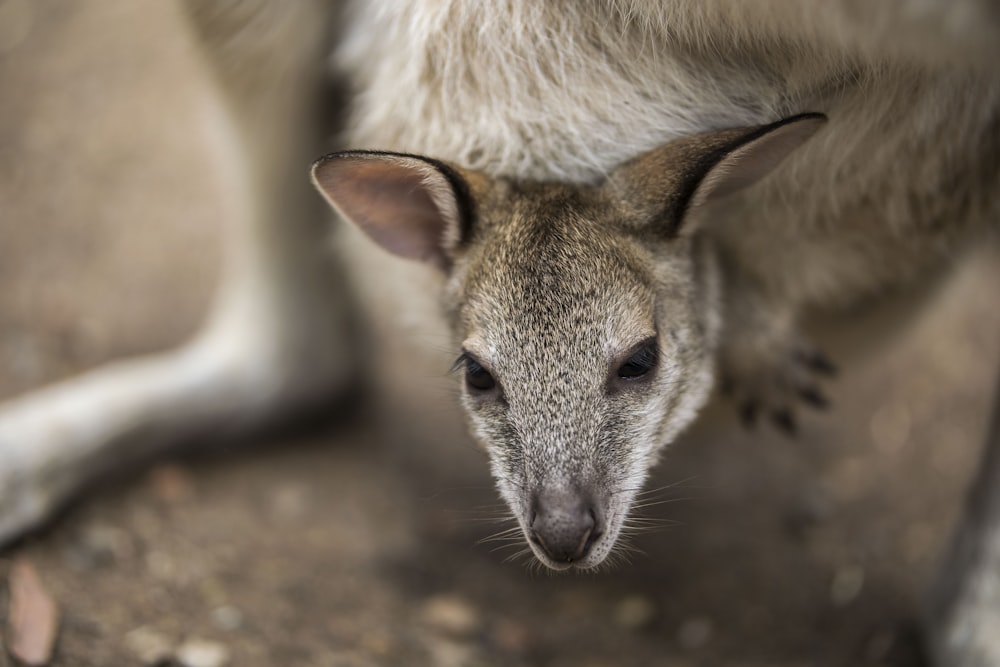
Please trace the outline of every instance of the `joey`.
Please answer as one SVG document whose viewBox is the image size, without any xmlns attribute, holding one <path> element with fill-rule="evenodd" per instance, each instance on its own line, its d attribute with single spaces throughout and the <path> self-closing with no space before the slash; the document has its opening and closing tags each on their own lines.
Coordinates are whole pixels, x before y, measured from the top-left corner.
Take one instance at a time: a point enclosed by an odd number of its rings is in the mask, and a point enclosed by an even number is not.
<svg viewBox="0 0 1000 667">
<path fill-rule="evenodd" d="M 785 357 L 794 347 L 794 327 L 775 327 L 755 319 L 726 321 L 724 271 L 710 237 L 700 230 L 694 215 L 705 203 L 755 183 L 823 126 L 822 114 L 804 114 L 762 127 L 718 131 L 678 140 L 623 164 L 598 183 L 579 185 L 499 179 L 423 156 L 350 150 L 324 157 L 314 165 L 313 180 L 330 204 L 383 248 L 401 257 L 430 263 L 446 273 L 444 300 L 457 347 L 456 367 L 463 375 L 462 401 L 475 436 L 486 448 L 499 489 L 540 561 L 554 569 L 595 567 L 609 555 L 656 454 L 693 420 L 713 386 L 717 357 L 730 365 L 721 371 L 746 397 L 778 405 L 808 386 Z M 762 385 L 755 373 L 765 373 L 776 380 Z M 748 393 L 763 385 L 765 397 Z"/>
</svg>

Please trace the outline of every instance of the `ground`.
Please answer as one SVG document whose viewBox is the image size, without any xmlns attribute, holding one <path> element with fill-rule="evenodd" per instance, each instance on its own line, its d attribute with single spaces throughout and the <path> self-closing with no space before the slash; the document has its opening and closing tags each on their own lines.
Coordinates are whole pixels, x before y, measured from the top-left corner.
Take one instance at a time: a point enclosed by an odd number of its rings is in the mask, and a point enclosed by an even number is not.
<svg viewBox="0 0 1000 667">
<path fill-rule="evenodd" d="M 734 667 L 916 667 L 921 664 L 915 630 L 923 594 L 955 518 L 984 433 L 1000 355 L 997 252 L 986 248 L 969 260 L 902 332 L 856 350 L 873 325 L 819 332 L 843 368 L 829 388 L 833 404 L 827 413 L 807 415 L 795 440 L 765 428 L 746 434 L 720 398 L 656 468 L 645 516 L 660 520 L 632 538 L 627 560 L 595 574 L 554 576 L 533 567 L 516 543 L 482 541 L 507 527 L 482 455 L 458 426 L 436 433 L 384 425 L 383 404 L 367 395 L 325 421 L 296 424 L 250 443 L 229 442 L 211 452 L 134 468 L 93 488 L 47 528 L 0 553 L 0 581 L 6 581 L 14 561 L 30 561 L 63 613 L 53 665 L 79 667 L 154 664 L 157 647 L 170 654 L 192 638 L 216 643 L 236 666 L 491 665 Z M 167 5 L 99 2 L 78 5 L 0 0 L 0 311 L 0 399 L 10 397 L 117 357 L 167 348 L 191 333 L 209 305 L 227 207 L 203 153 L 198 93 L 183 95 L 194 61 Z M 0 618 L 8 595 L 0 591 Z"/>
</svg>

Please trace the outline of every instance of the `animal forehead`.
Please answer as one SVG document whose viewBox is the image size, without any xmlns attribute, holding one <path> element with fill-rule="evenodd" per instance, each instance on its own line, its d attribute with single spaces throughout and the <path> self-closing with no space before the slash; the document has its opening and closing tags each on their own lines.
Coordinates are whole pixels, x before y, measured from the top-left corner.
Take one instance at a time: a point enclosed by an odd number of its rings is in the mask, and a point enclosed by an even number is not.
<svg viewBox="0 0 1000 667">
<path fill-rule="evenodd" d="M 575 296 L 581 291 L 592 296 L 602 283 L 597 277 L 613 278 L 626 273 L 636 273 L 634 251 L 616 223 L 614 210 L 596 197 L 590 196 L 587 189 L 553 185 L 546 185 L 523 189 L 507 199 L 494 213 L 490 222 L 490 232 L 485 239 L 480 266 L 514 288 L 537 291 L 554 296 L 565 294 Z"/>
<path fill-rule="evenodd" d="M 580 202 L 572 196 L 557 192 L 513 202 L 503 220 L 498 220 L 481 247 L 466 289 L 468 325 L 483 335 L 492 334 L 520 344 L 561 336 L 563 347 L 573 341 L 579 345 L 614 345 L 610 339 L 627 336 L 651 320 L 651 274 L 638 248 L 614 226 L 615 221 L 600 207 Z"/>
</svg>

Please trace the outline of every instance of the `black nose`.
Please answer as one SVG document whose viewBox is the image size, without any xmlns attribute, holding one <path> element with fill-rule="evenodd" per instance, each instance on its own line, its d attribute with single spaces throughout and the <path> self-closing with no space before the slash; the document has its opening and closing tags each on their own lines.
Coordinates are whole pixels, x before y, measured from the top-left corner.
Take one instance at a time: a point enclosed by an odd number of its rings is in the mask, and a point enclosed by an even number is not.
<svg viewBox="0 0 1000 667">
<path fill-rule="evenodd" d="M 598 522 L 592 505 L 578 493 L 571 491 L 550 491 L 537 494 L 535 499 L 533 517 L 531 523 L 531 538 L 553 561 L 567 563 L 578 561 L 584 558 L 600 533 Z"/>
</svg>

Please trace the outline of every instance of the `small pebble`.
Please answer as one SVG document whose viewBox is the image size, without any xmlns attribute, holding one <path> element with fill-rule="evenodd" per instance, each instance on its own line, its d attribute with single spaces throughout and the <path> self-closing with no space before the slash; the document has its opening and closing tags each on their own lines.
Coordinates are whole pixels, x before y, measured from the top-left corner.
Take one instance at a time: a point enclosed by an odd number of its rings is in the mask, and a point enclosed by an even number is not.
<svg viewBox="0 0 1000 667">
<path fill-rule="evenodd" d="M 703 617 L 695 617 L 687 620 L 682 623 L 678 631 L 678 643 L 683 650 L 692 651 L 700 649 L 707 645 L 710 640 L 713 633 L 713 629 L 711 621 L 707 618 Z"/>
<path fill-rule="evenodd" d="M 92 524 L 82 528 L 75 541 L 64 551 L 64 559 L 68 567 L 78 572 L 86 572 L 97 569 L 110 566 L 128 557 L 133 551 L 133 546 L 129 536 L 125 531 L 115 527 L 99 524 Z"/>
<path fill-rule="evenodd" d="M 224 644 L 207 640 L 197 639 L 189 639 L 180 646 L 176 653 L 176 660 L 184 667 L 223 667 L 229 664 L 230 658 L 230 651 Z"/>
<path fill-rule="evenodd" d="M 864 585 L 865 575 L 865 570 L 858 566 L 849 566 L 838 569 L 832 580 L 829 593 L 831 602 L 835 607 L 844 607 L 854 601 L 861 593 Z"/>
<path fill-rule="evenodd" d="M 149 482 L 155 496 L 161 501 L 167 504 L 177 504 L 191 499 L 194 495 L 194 485 L 190 474 L 186 468 L 176 464 L 162 464 L 153 468 L 149 474 Z"/>
<path fill-rule="evenodd" d="M 145 554 L 145 564 L 150 575 L 155 579 L 161 581 L 171 581 L 175 579 L 177 575 L 177 567 L 170 555 L 161 551 L 151 550 Z"/>
<path fill-rule="evenodd" d="M 303 486 L 295 484 L 287 484 L 276 489 L 272 492 L 270 500 L 271 510 L 275 517 L 286 519 L 293 519 L 304 515 L 310 506 L 308 490 Z"/>
<path fill-rule="evenodd" d="M 215 608 L 211 613 L 212 618 L 216 625 L 221 629 L 229 631 L 233 631 L 238 629 L 242 626 L 243 620 L 243 614 L 239 609 L 227 605 Z"/>
<path fill-rule="evenodd" d="M 145 667 L 159 665 L 169 660 L 172 654 L 172 642 L 164 635 L 149 626 L 141 626 L 131 631 L 125 635 L 124 642 L 126 647 L 141 663 Z"/>
<path fill-rule="evenodd" d="M 481 620 L 478 612 L 473 606 L 463 599 L 457 596 L 444 595 L 431 598 L 425 603 L 421 612 L 421 617 L 428 626 L 442 633 L 459 637 L 468 636 L 478 631 L 481 625 Z"/>
<path fill-rule="evenodd" d="M 370 654 L 381 656 L 385 656 L 391 653 L 393 646 L 392 636 L 387 632 L 380 630 L 377 630 L 365 633 L 361 636 L 359 644 L 364 651 Z"/>
<path fill-rule="evenodd" d="M 227 606 L 228 598 L 227 588 L 224 582 L 212 576 L 202 576 L 197 585 L 197 590 L 201 596 L 204 603 L 209 607 L 214 609 Z M 192 570 L 189 570 L 185 575 L 190 576 Z"/>
<path fill-rule="evenodd" d="M 425 645 L 430 655 L 429 663 L 437 667 L 467 667 L 471 665 L 481 665 L 482 661 L 476 659 L 475 648 L 468 643 L 453 640 L 439 637 L 427 637 Z"/>
<path fill-rule="evenodd" d="M 621 600 L 616 606 L 614 612 L 614 620 L 619 627 L 630 630 L 637 630 L 649 625 L 655 617 L 656 607 L 650 599 L 637 595 L 632 595 Z"/>
<path fill-rule="evenodd" d="M 526 652 L 531 642 L 530 633 L 525 625 L 505 619 L 501 619 L 494 624 L 490 634 L 493 643 L 502 651 L 506 653 L 520 654 Z"/>
</svg>

